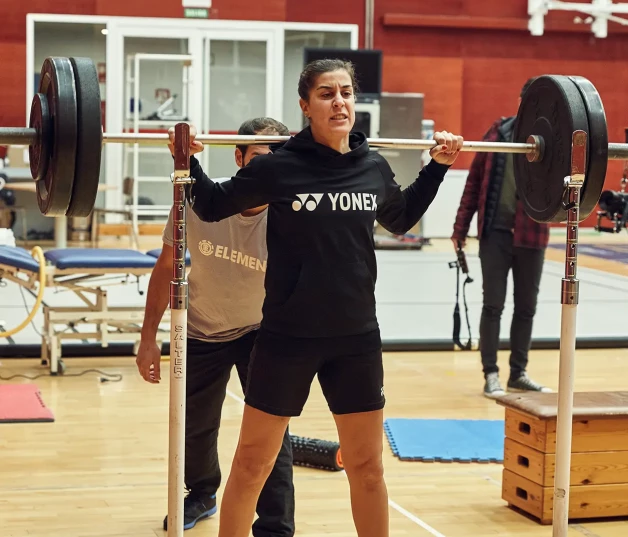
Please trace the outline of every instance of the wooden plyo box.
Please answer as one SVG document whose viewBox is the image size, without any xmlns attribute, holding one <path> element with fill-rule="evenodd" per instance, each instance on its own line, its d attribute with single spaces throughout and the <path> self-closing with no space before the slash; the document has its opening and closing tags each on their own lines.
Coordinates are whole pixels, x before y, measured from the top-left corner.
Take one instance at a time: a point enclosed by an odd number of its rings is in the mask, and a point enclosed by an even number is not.
<svg viewBox="0 0 628 537">
<path fill-rule="evenodd" d="M 603 518 L 628 516 L 628 392 L 574 392 L 569 509 L 569 519 Z M 557 393 L 530 393 L 506 395 L 496 401 L 505 408 L 505 436 L 502 499 L 538 519 L 541 524 L 551 524 L 553 515 L 554 474 L 556 457 Z"/>
</svg>

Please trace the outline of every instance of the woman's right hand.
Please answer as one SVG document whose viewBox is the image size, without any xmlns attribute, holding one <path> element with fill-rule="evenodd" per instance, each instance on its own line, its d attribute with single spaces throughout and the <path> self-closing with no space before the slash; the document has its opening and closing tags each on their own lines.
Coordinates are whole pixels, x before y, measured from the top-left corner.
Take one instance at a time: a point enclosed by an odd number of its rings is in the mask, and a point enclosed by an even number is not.
<svg viewBox="0 0 628 537">
<path fill-rule="evenodd" d="M 202 152 L 204 148 L 203 143 L 195 140 L 197 133 L 196 128 L 191 124 L 189 125 L 190 129 L 190 156 Z M 170 150 L 172 155 L 174 156 L 175 130 L 173 126 L 168 129 L 169 141 L 168 146 Z"/>
</svg>

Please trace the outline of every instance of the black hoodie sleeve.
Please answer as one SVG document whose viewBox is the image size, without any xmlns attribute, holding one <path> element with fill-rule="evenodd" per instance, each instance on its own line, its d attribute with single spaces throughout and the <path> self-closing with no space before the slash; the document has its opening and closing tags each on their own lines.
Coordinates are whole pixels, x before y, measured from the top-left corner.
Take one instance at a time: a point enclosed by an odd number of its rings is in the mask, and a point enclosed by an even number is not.
<svg viewBox="0 0 628 537">
<path fill-rule="evenodd" d="M 274 200 L 277 189 L 274 178 L 275 174 L 269 173 L 270 168 L 266 161 L 266 155 L 260 155 L 254 159 L 246 166 L 240 169 L 234 177 L 223 182 L 214 182 L 205 174 L 198 160 L 192 156 L 190 160 L 190 174 L 195 180 L 191 190 L 191 201 L 192 209 L 201 220 L 207 222 L 214 222 L 219 221 L 249 209 L 270 203 Z"/>
<path fill-rule="evenodd" d="M 385 229 L 394 234 L 402 235 L 408 232 L 423 216 L 434 199 L 449 167 L 432 160 L 421 170 L 416 180 L 406 188 L 402 190 L 399 184 L 394 179 L 394 173 L 385 159 L 377 154 L 375 161 L 382 175 L 384 182 L 384 201 L 377 206 L 377 220 Z"/>
</svg>

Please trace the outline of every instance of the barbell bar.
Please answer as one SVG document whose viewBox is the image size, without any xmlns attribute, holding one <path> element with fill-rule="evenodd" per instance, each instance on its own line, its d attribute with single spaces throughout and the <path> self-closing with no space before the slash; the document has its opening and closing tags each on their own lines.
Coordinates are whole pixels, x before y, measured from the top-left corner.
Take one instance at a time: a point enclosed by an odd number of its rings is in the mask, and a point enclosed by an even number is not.
<svg viewBox="0 0 628 537">
<path fill-rule="evenodd" d="M 220 135 L 198 134 L 195 139 L 207 145 L 225 146 L 244 145 L 266 145 L 286 142 L 290 136 L 246 135 Z M 490 152 L 520 154 L 532 154 L 538 150 L 538 143 L 524 143 L 469 141 L 465 140 L 461 152 Z M 161 146 L 168 142 L 170 137 L 166 134 L 154 133 L 102 133 L 102 143 L 139 144 Z M 32 145 L 38 143 L 38 134 L 35 128 L 0 127 L 0 145 Z M 370 147 L 385 148 L 431 150 L 437 143 L 433 140 L 380 138 L 367 138 Z M 628 160 L 628 143 L 608 143 L 608 160 Z"/>
<path fill-rule="evenodd" d="M 608 143 L 608 160 L 628 160 L 628 144 L 624 143 Z"/>
<path fill-rule="evenodd" d="M 205 144 L 219 146 L 250 145 L 267 145 L 285 142 L 291 137 L 287 136 L 247 135 L 218 135 L 198 134 L 195 139 Z M 538 149 L 538 144 L 534 143 L 490 142 L 478 141 L 464 141 L 461 152 L 488 152 L 520 154 L 533 154 Z M 134 144 L 162 146 L 170 140 L 167 134 L 153 133 L 102 133 L 102 143 Z M 385 148 L 427 150 L 432 149 L 437 143 L 433 140 L 380 138 L 367 138 L 370 147 Z M 38 142 L 38 132 L 33 128 L 0 127 L 0 145 L 32 145 Z M 628 143 L 608 143 L 608 160 L 628 160 Z"/>
<path fill-rule="evenodd" d="M 246 135 L 222 135 L 198 134 L 195 139 L 205 144 L 219 146 L 250 145 L 266 145 L 282 143 L 288 140 L 290 136 Z M 476 152 L 500 152 L 530 154 L 535 153 L 538 144 L 533 143 L 495 143 L 479 141 L 465 141 L 461 151 Z M 169 135 L 160 133 L 102 133 L 102 143 L 136 144 L 162 146 L 169 142 Z M 371 147 L 385 148 L 429 150 L 438 144 L 433 140 L 378 138 L 369 138 L 368 142 Z M 36 130 L 31 128 L 25 129 L 0 127 L 0 145 L 32 145 L 38 143 L 38 134 Z M 628 144 L 626 144 L 626 154 L 628 157 Z"/>
</svg>

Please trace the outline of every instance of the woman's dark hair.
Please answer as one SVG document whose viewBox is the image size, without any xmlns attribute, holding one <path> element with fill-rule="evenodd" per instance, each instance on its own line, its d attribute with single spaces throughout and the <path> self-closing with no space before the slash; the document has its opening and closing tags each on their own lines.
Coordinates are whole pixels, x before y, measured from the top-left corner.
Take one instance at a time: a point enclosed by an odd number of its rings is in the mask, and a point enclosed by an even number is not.
<svg viewBox="0 0 628 537">
<path fill-rule="evenodd" d="M 238 135 L 253 135 L 286 136 L 290 136 L 290 131 L 284 124 L 270 117 L 260 117 L 258 118 L 251 119 L 242 123 L 238 131 Z M 243 157 L 245 156 L 248 145 L 238 145 L 236 146 L 241 152 Z"/>
<path fill-rule="evenodd" d="M 308 101 L 310 92 L 314 86 L 319 76 L 326 73 L 344 69 L 350 76 L 354 92 L 357 93 L 358 89 L 356 79 L 354 66 L 351 62 L 339 59 L 324 59 L 313 61 L 306 65 L 300 76 L 298 86 L 298 94 L 303 100 Z"/>
</svg>

